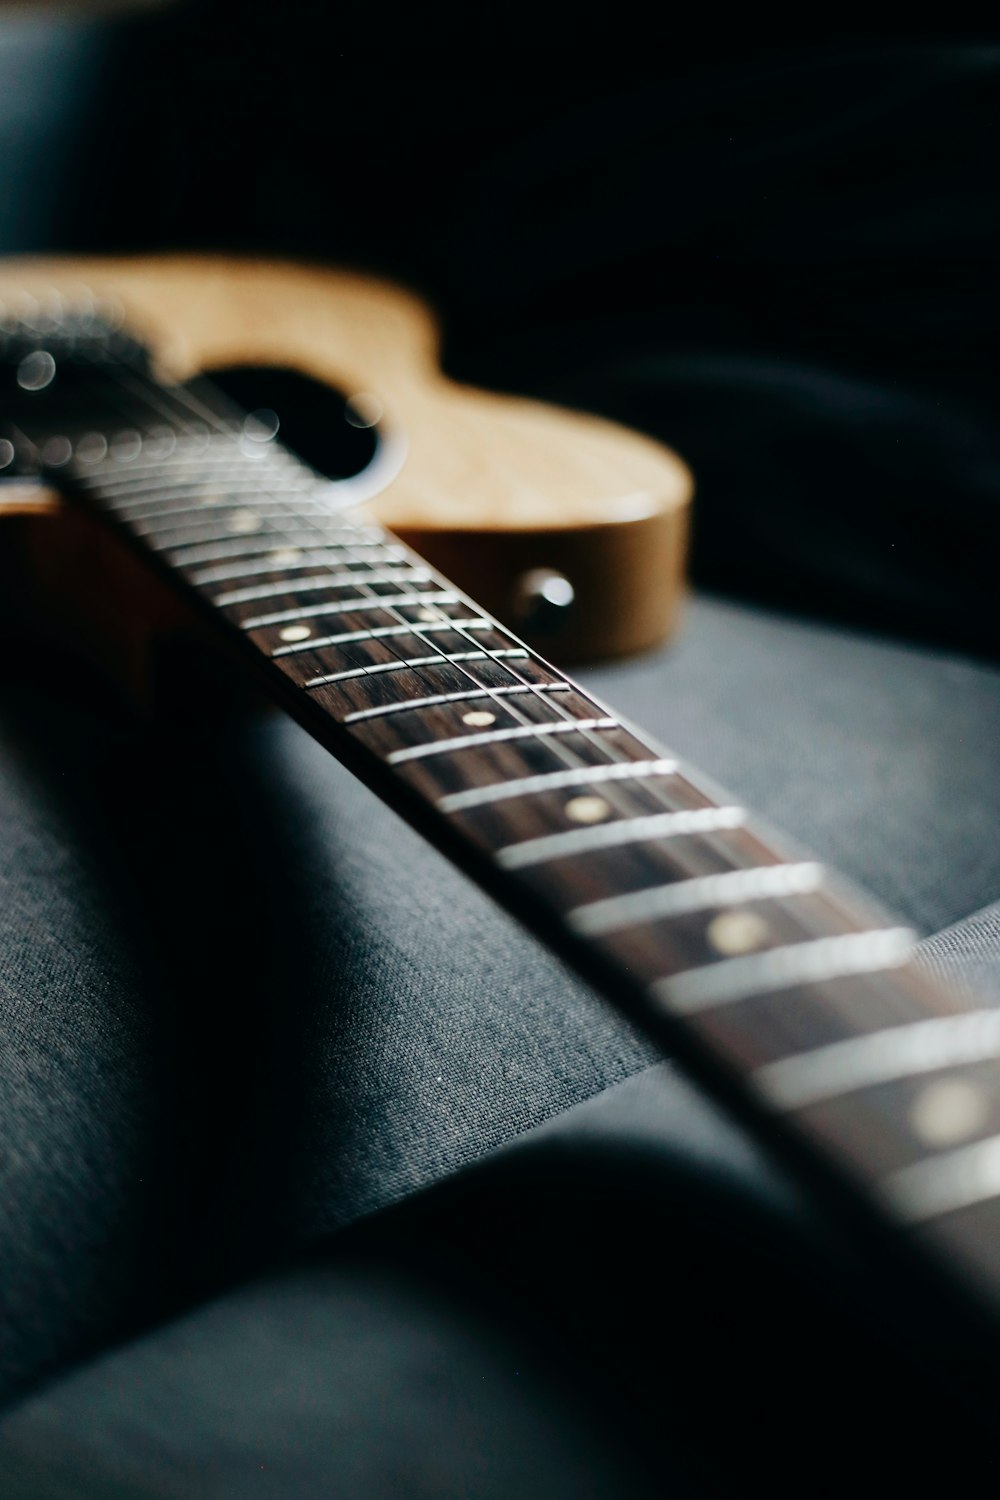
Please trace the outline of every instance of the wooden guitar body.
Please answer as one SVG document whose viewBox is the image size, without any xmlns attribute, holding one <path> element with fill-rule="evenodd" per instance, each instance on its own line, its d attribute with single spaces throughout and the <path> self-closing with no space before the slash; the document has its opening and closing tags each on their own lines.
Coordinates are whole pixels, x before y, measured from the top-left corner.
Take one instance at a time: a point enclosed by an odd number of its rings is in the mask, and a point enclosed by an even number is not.
<svg viewBox="0 0 1000 1500">
<path fill-rule="evenodd" d="M 119 261 L 8 261 L 0 270 L 0 299 L 16 309 L 32 293 L 43 307 L 57 296 L 70 303 L 85 294 L 114 298 L 172 377 L 183 381 L 202 371 L 243 364 L 297 369 L 357 400 L 380 425 L 386 450 L 366 508 L 414 549 L 551 658 L 572 661 L 639 651 L 659 643 L 675 626 L 681 594 L 692 478 L 684 463 L 664 446 L 601 419 L 455 385 L 439 369 L 439 332 L 430 311 L 417 297 L 391 284 L 349 272 L 210 257 L 182 257 Z M 534 593 L 548 574 L 569 582 L 573 603 L 534 626 Z M 0 513 L 55 511 L 59 501 L 7 487 L 6 504 L 0 488 Z M 43 544 L 50 554 L 56 542 L 50 531 Z"/>
<path fill-rule="evenodd" d="M 32 464 L 70 497 L 74 530 L 52 526 L 38 551 L 53 598 L 82 591 L 91 618 L 107 604 L 95 559 L 114 547 L 134 565 L 128 585 L 136 614 L 185 605 L 230 653 L 236 671 L 261 684 L 311 735 L 669 1050 L 857 1228 L 868 1246 L 936 1279 L 974 1335 L 1000 1311 L 1000 1027 L 996 1013 L 925 972 L 914 959 L 915 936 L 769 828 L 544 658 L 648 646 L 668 627 L 676 607 L 690 475 L 671 453 L 605 423 L 454 387 L 438 371 L 433 324 L 417 302 L 397 290 L 336 273 L 207 260 L 9 265 L 0 277 L 0 294 L 10 305 L 0 346 L 0 467 Z M 388 455 L 380 494 L 328 485 L 255 415 L 194 374 L 236 362 L 300 367 L 352 396 L 363 423 L 381 410 Z M 573 592 L 564 627 L 535 651 L 527 621 L 510 625 L 526 575 L 549 569 Z M 85 299 L 121 298 L 128 328 Z M 82 315 L 60 304 L 85 280 Z M 11 488 L 11 514 L 33 504 Z"/>
</svg>

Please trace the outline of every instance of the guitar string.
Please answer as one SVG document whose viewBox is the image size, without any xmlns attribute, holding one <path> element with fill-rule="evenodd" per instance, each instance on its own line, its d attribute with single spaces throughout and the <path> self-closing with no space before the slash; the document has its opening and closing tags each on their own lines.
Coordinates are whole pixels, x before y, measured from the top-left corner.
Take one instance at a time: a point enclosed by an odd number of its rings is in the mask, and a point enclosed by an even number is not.
<svg viewBox="0 0 1000 1500">
<path fill-rule="evenodd" d="M 377 594 L 364 580 L 363 571 L 354 586 L 362 593 L 363 600 L 368 601 L 391 618 L 398 624 L 403 625 L 433 653 L 434 642 L 421 630 L 419 622 L 408 621 L 392 603 L 393 596 Z M 462 629 L 457 621 L 452 621 L 453 632 L 469 644 L 484 651 L 486 656 L 516 679 L 521 685 L 529 689 L 535 686 L 508 667 L 504 661 L 493 656 L 479 639 Z M 199 402 L 196 408 L 189 399 L 187 405 L 207 416 L 218 432 L 238 443 L 237 433 L 225 426 L 217 414 L 210 408 Z M 309 518 L 298 513 L 291 517 L 296 527 L 313 533 L 321 539 L 325 534 L 321 526 L 317 525 Z M 460 672 L 475 688 L 493 696 L 487 685 L 478 680 L 466 668 L 460 666 Z M 347 548 L 351 554 L 351 559 L 364 568 L 368 560 L 357 555 L 356 550 Z M 387 649 L 402 662 L 406 659 L 387 639 Z M 175 412 L 170 411 L 161 401 L 159 402 L 161 414 L 173 416 L 176 420 L 180 420 Z M 279 542 L 287 534 L 286 530 L 267 534 Z M 440 686 L 419 672 L 420 680 L 426 682 L 428 686 Z M 442 611 L 440 624 L 447 624 L 450 620 Z M 515 713 L 520 722 L 527 724 L 533 722 Z M 266 482 L 261 481 L 260 492 L 268 493 Z M 157 395 L 161 394 L 160 388 L 152 385 L 151 390 Z M 143 399 L 151 406 L 150 398 L 143 392 Z M 287 592 L 294 594 L 294 582 Z M 272 497 L 282 504 L 280 498 L 272 493 Z M 134 412 L 129 412 L 129 416 L 134 416 Z M 187 392 L 182 394 L 187 399 Z M 124 383 L 118 375 L 119 382 Z"/>
<path fill-rule="evenodd" d="M 168 388 L 148 379 L 138 379 L 127 369 L 109 371 L 105 365 L 104 375 L 122 389 L 117 404 L 131 420 L 136 420 L 136 412 L 127 393 L 129 375 L 138 396 L 146 420 L 159 409 L 159 414 L 166 417 L 190 434 L 197 434 L 200 430 L 192 426 L 188 415 L 182 414 L 185 407 L 189 413 L 238 446 L 238 431 L 226 425 L 222 415 L 181 387 Z M 482 641 L 456 621 L 451 625 L 455 634 L 499 667 L 539 700 L 544 702 L 547 710 L 555 709 L 557 719 L 573 723 L 576 716 L 565 711 L 558 698 L 539 691 L 539 685 L 522 676 L 509 662 L 498 657 Z M 433 655 L 435 643 L 420 629 L 419 624 L 409 621 L 391 606 L 392 596 L 375 594 L 363 581 L 363 575 L 359 575 L 358 588 L 364 591 L 364 595 L 427 647 Z M 508 698 L 503 704 L 489 686 L 460 663 L 445 662 L 457 668 L 473 687 L 523 725 L 530 726 L 538 722 L 522 715 Z M 581 737 L 595 749 L 604 762 L 628 764 L 630 758 L 619 753 L 617 748 L 587 730 L 580 730 Z M 586 770 L 589 763 L 563 743 L 552 742 L 545 747 L 568 768 Z M 623 817 L 634 816 L 634 809 L 622 802 L 618 787 L 602 787 L 601 797 Z M 325 535 L 323 529 L 307 518 L 297 514 L 288 518 L 298 527 L 303 522 L 302 530 L 313 533 L 321 540 Z M 649 789 L 655 798 L 666 807 L 671 805 L 661 794 L 661 789 L 653 784 Z M 440 686 L 415 667 L 418 679 L 431 687 Z M 386 639 L 388 650 L 402 662 L 407 659 Z M 279 543 L 288 530 L 267 533 Z M 352 560 L 364 567 L 367 561 L 352 551 Z M 281 507 L 283 500 L 271 491 L 271 495 Z M 269 494 L 266 483 L 261 483 L 260 492 Z M 577 689 L 581 697 L 589 701 L 584 691 Z M 477 614 L 482 613 L 478 606 L 474 606 Z M 447 623 L 448 617 L 444 616 L 441 623 Z"/>
<path fill-rule="evenodd" d="M 133 380 L 133 384 L 139 384 L 139 394 L 147 421 L 151 410 L 158 406 L 161 414 L 170 417 L 178 426 L 183 425 L 179 413 L 163 402 L 163 397 L 173 395 L 177 405 L 186 404 L 189 410 L 198 413 L 203 420 L 206 416 L 211 426 L 228 438 L 237 441 L 236 433 L 225 425 L 218 414 L 203 403 L 194 401 L 188 392 L 169 392 L 149 381 L 140 383 Z M 576 716 L 565 712 L 561 704 L 539 691 L 539 685 L 531 682 L 485 647 L 483 642 L 456 623 L 453 627 L 454 633 L 478 651 L 483 649 L 485 659 L 492 661 L 529 692 L 545 702 L 547 710 L 555 710 L 556 719 L 569 723 L 576 722 Z M 366 597 L 378 602 L 380 608 L 400 624 L 405 626 L 415 639 L 420 639 L 433 655 L 435 645 L 419 627 L 401 615 L 389 602 L 392 596 L 375 595 L 369 587 L 359 580 L 360 589 Z M 615 747 L 594 738 L 589 731 L 581 729 L 578 733 L 598 752 L 598 757 L 608 761 L 628 764 L 628 757 L 620 756 Z M 577 756 L 568 746 L 549 742 L 545 748 L 566 766 L 586 771 L 588 762 Z M 476 692 L 497 703 L 497 696 L 486 683 L 460 664 L 452 662 L 462 676 L 472 684 Z M 623 817 L 634 815 L 634 809 L 626 804 L 610 787 L 602 790 L 612 793 L 603 799 Z M 503 705 L 513 720 L 528 728 L 537 722 L 522 715 L 509 700 Z M 324 535 L 322 530 L 304 517 L 296 516 L 296 522 L 305 521 L 306 529 L 312 531 L 321 539 Z M 417 669 L 417 679 L 433 687 L 439 686 Z M 126 384 L 122 376 L 126 371 L 116 372 L 118 386 L 124 389 Z M 406 659 L 390 644 L 390 653 L 402 661 Z M 134 411 L 125 403 L 126 414 L 134 420 Z M 654 790 L 655 800 L 668 804 L 660 798 L 658 788 Z M 117 405 L 123 405 L 121 393 Z M 365 562 L 354 554 L 355 561 Z M 475 606 L 477 615 L 482 612 Z M 110 374 L 105 366 L 106 377 Z M 266 485 L 260 487 L 266 492 Z M 587 784 L 582 776 L 582 784 Z"/>
<path fill-rule="evenodd" d="M 147 412 L 153 407 L 151 395 L 157 398 L 161 412 L 182 426 L 184 419 L 163 398 L 173 399 L 177 406 L 183 405 L 225 437 L 238 443 L 238 431 L 226 426 L 220 414 L 181 387 L 166 388 L 147 380 L 138 390 Z M 491 661 L 539 700 L 544 701 L 547 712 L 554 711 L 556 719 L 570 724 L 576 722 L 576 717 L 566 711 L 555 696 L 550 697 L 536 684 L 525 678 L 506 660 L 501 660 L 477 636 L 472 635 L 456 621 L 452 623 L 452 632 L 478 652 L 483 651 L 485 659 Z M 359 580 L 359 586 L 369 598 L 435 654 L 435 644 L 415 623 L 408 620 L 390 605 L 392 596 L 375 594 Z M 607 805 L 624 820 L 638 815 L 636 804 L 628 803 L 629 789 L 625 784 L 602 784 L 600 795 Z M 628 765 L 633 758 L 621 753 L 603 737 L 597 738 L 588 730 L 580 729 L 579 735 L 597 754 L 596 764 L 609 763 Z M 584 771 L 592 764 L 561 742 L 548 741 L 544 749 L 569 769 Z M 444 664 L 451 664 L 480 693 L 495 703 L 499 701 L 491 688 L 462 664 L 448 660 Z M 655 779 L 642 789 L 656 804 L 669 810 L 675 805 Z M 538 722 L 523 716 L 509 698 L 502 706 L 519 724 L 529 727 Z M 322 539 L 325 532 L 308 518 L 295 516 L 295 523 L 304 522 L 304 528 Z M 431 687 L 441 686 L 418 669 L 412 669 L 419 680 Z M 383 642 L 400 662 L 407 660 L 389 640 Z M 234 421 L 246 416 L 234 407 Z M 483 614 L 479 606 L 469 601 L 478 616 Z M 595 703 L 594 709 L 603 716 L 607 711 Z M 590 702 L 589 695 L 577 688 L 580 697 Z M 535 653 L 529 651 L 529 656 L 545 666 Z M 355 560 L 365 566 L 367 561 L 354 555 Z M 510 639 L 510 634 L 498 625 L 498 629 Z M 586 778 L 581 775 L 581 785 L 586 785 Z M 268 533 L 278 539 L 282 533 Z M 124 383 L 116 371 L 119 385 Z M 266 493 L 266 484 L 260 487 Z M 220 394 L 213 391 L 217 400 Z"/>
<path fill-rule="evenodd" d="M 180 426 L 183 420 L 177 408 L 185 407 L 209 427 L 238 444 L 236 432 L 227 427 L 221 414 L 195 396 L 183 386 L 167 386 L 142 372 L 138 375 L 123 363 L 111 368 L 95 354 L 92 359 L 101 366 L 105 379 L 120 388 L 118 406 L 124 406 L 127 417 L 135 420 L 135 411 L 129 409 L 128 397 L 123 397 L 130 383 L 138 395 L 147 420 L 156 409 Z M 486 657 L 546 706 L 546 711 L 555 710 L 556 720 L 574 721 L 576 716 L 566 711 L 556 697 L 539 691 L 539 684 L 534 683 L 488 649 L 480 639 L 456 622 L 452 627 L 455 634 L 476 650 L 485 650 Z M 376 601 L 378 607 L 420 641 L 434 654 L 434 642 L 388 602 L 392 597 L 374 593 L 370 586 L 359 580 L 358 589 L 366 598 Z M 523 715 L 509 699 L 502 703 L 491 688 L 462 664 L 452 662 L 461 675 L 503 712 L 525 727 L 538 722 Z M 579 733 L 605 762 L 628 763 L 629 757 L 620 754 L 602 738 L 595 737 L 590 731 L 581 729 Z M 550 744 L 546 748 L 567 767 L 586 768 L 587 762 L 562 743 Z M 616 804 L 616 810 L 625 817 L 631 810 L 622 805 L 617 795 L 605 796 L 605 802 Z M 322 529 L 299 515 L 294 521 L 307 520 L 305 529 L 323 537 Z M 406 658 L 386 639 L 389 652 L 402 662 Z M 438 685 L 417 669 L 418 680 L 432 687 Z M 241 421 L 246 415 L 233 406 L 233 421 Z M 213 397 L 230 405 L 223 393 L 212 390 Z M 353 560 L 363 566 L 365 561 L 353 553 Z M 577 688 L 579 696 L 589 702 L 588 695 Z M 472 602 L 477 615 L 483 612 Z M 281 502 L 273 493 L 271 497 Z"/>
</svg>

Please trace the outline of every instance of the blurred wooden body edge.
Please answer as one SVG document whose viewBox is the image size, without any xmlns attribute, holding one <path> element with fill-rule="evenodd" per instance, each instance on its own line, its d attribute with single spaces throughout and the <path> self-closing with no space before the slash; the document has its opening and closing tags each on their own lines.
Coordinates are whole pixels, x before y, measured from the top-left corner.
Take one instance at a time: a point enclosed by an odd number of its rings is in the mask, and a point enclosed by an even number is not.
<svg viewBox="0 0 1000 1500">
<path fill-rule="evenodd" d="M 383 491 L 363 507 L 489 610 L 554 658 L 570 663 L 638 652 L 660 643 L 675 627 L 682 592 L 692 478 L 685 464 L 665 446 L 600 418 L 457 385 L 439 367 L 439 329 L 427 304 L 398 286 L 355 272 L 287 263 L 189 255 L 131 259 L 19 259 L 0 262 L 0 299 L 58 294 L 70 303 L 84 290 L 123 301 L 128 320 L 173 378 L 184 380 L 205 369 L 245 364 L 295 368 L 343 392 L 374 398 L 407 446 L 402 466 Z M 69 598 L 85 579 L 90 629 L 99 598 L 120 618 L 124 599 L 130 620 L 129 642 L 119 641 L 117 671 L 136 686 L 150 633 L 172 625 L 173 601 L 150 599 L 148 582 L 118 577 L 128 563 L 84 515 L 52 527 L 51 517 L 64 511 L 59 499 L 0 486 L 0 515 L 28 517 L 7 531 L 44 593 Z M 555 633 L 532 640 L 531 626 L 517 616 L 516 602 L 526 573 L 548 568 L 570 580 L 576 598 Z"/>
</svg>

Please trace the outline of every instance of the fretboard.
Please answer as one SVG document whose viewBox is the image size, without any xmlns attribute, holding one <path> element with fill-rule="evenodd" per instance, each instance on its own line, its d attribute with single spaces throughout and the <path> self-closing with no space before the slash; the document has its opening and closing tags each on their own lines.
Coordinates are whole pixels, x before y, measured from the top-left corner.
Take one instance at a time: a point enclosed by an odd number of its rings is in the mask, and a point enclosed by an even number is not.
<svg viewBox="0 0 1000 1500">
<path fill-rule="evenodd" d="M 1000 1015 L 935 984 L 911 963 L 913 934 L 876 913 L 814 858 L 784 849 L 753 817 L 544 661 L 379 526 L 354 523 L 331 505 L 328 489 L 291 455 L 222 422 L 212 429 L 179 423 L 80 437 L 62 471 L 73 489 L 215 617 L 305 727 L 652 1031 L 756 1119 L 779 1120 L 797 1150 L 866 1205 L 1000 1303 Z"/>
</svg>

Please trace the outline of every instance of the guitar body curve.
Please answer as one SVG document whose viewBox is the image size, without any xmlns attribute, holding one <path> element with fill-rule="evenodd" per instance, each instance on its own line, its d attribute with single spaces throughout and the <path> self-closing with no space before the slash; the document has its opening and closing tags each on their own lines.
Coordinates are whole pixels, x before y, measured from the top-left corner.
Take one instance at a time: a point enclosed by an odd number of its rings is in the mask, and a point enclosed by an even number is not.
<svg viewBox="0 0 1000 1500">
<path fill-rule="evenodd" d="M 573 661 L 632 653 L 656 645 L 674 629 L 682 595 L 692 477 L 684 462 L 662 445 L 602 419 L 457 385 L 439 368 L 439 331 L 430 310 L 415 295 L 385 281 L 342 270 L 211 256 L 172 256 L 140 259 L 48 259 L 7 261 L 0 269 L 0 299 L 59 296 L 71 303 L 81 290 L 123 301 L 129 324 L 139 330 L 174 379 L 185 380 L 206 369 L 243 364 L 295 368 L 378 410 L 400 462 L 390 464 L 384 489 L 365 504 L 370 513 L 494 613 L 555 659 Z M 553 574 L 568 581 L 574 602 L 537 630 L 531 615 L 531 579 Z M 37 494 L 24 502 L 35 513 L 41 508 Z M 21 508 L 12 492 L 4 510 Z"/>
</svg>

